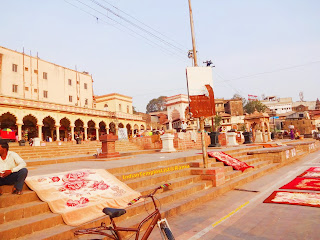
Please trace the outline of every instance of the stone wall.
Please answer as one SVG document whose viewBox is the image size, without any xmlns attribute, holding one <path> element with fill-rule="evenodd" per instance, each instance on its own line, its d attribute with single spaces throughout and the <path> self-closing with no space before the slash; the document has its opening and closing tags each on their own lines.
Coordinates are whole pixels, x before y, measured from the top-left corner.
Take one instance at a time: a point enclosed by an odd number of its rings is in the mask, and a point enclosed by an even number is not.
<svg viewBox="0 0 320 240">
<path fill-rule="evenodd" d="M 177 150 L 197 149 L 201 149 L 202 148 L 201 139 L 201 133 L 197 132 L 192 135 L 194 133 L 190 132 L 182 133 L 184 132 L 174 133 L 175 138 L 174 139 L 174 148 Z M 206 134 L 205 135 L 205 139 L 206 145 L 207 147 L 210 143 L 210 137 Z"/>
</svg>

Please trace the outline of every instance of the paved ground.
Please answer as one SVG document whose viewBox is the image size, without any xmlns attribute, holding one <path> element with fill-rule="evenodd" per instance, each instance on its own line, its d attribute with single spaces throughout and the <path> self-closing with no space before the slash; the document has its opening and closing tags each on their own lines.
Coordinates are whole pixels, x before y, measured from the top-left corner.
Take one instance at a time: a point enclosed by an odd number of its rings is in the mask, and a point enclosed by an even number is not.
<svg viewBox="0 0 320 240">
<path fill-rule="evenodd" d="M 235 239 L 252 239 L 256 240 L 277 239 L 304 239 L 313 240 L 320 239 L 320 229 L 318 225 L 320 217 L 320 208 L 279 204 L 262 203 L 271 193 L 290 181 L 305 170 L 313 166 L 320 166 L 320 150 L 298 161 L 275 171 L 246 185 L 241 186 L 240 190 L 233 190 L 201 206 L 199 206 L 181 215 L 170 218 L 168 220 L 173 233 L 177 240 L 193 240 L 198 239 L 205 240 L 218 239 L 222 240 Z M 161 239 L 156 228 L 151 239 L 156 240 Z"/>
</svg>

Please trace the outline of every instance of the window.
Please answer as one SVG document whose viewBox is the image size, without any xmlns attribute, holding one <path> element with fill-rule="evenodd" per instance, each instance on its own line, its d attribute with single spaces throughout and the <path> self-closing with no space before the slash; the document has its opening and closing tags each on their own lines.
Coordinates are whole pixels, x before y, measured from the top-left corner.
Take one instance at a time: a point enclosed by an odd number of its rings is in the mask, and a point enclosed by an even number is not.
<svg viewBox="0 0 320 240">
<path fill-rule="evenodd" d="M 43 79 L 47 79 L 47 73 L 45 72 L 43 72 Z"/>
<path fill-rule="evenodd" d="M 129 108 L 129 106 L 127 106 L 127 113 L 130 113 Z"/>
<path fill-rule="evenodd" d="M 84 89 L 87 89 L 87 83 L 84 83 Z"/>
<path fill-rule="evenodd" d="M 69 102 L 72 102 L 72 96 L 69 96 Z"/>
<path fill-rule="evenodd" d="M 85 105 L 88 105 L 88 99 L 85 99 Z"/>
<path fill-rule="evenodd" d="M 25 91 L 28 91 L 30 89 L 27 87 L 25 87 Z"/>
<path fill-rule="evenodd" d="M 119 111 L 121 111 L 121 104 L 119 104 Z"/>
<path fill-rule="evenodd" d="M 28 67 L 25 67 L 25 71 L 28 71 Z"/>
<path fill-rule="evenodd" d="M 72 79 L 68 79 L 68 85 L 70 85 L 71 87 L 72 83 Z"/>
<path fill-rule="evenodd" d="M 45 91 L 43 91 L 43 96 L 44 98 L 48 98 L 48 91 L 43 90 Z"/>
<path fill-rule="evenodd" d="M 38 74 L 38 70 L 34 70 L 34 73 L 37 74 Z"/>
<path fill-rule="evenodd" d="M 12 70 L 13 72 L 17 72 L 17 64 L 12 64 Z"/>
<path fill-rule="evenodd" d="M 299 114 L 299 117 L 302 118 L 303 118 L 304 114 Z"/>
<path fill-rule="evenodd" d="M 34 89 L 34 93 L 37 93 L 38 91 L 38 89 Z"/>
<path fill-rule="evenodd" d="M 18 91 L 18 85 L 13 84 L 12 87 L 12 92 L 17 93 Z"/>
<path fill-rule="evenodd" d="M 104 106 L 104 110 L 107 111 L 108 111 L 108 104 L 105 104 Z"/>
</svg>

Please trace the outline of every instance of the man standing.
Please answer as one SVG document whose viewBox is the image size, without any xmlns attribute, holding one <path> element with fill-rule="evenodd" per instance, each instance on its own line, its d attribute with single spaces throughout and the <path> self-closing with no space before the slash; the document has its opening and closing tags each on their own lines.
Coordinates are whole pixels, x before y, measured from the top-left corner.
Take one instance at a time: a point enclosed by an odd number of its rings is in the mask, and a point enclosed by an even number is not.
<svg viewBox="0 0 320 240">
<path fill-rule="evenodd" d="M 184 132 L 186 132 L 187 126 L 188 126 L 186 122 L 185 124 L 185 121 L 182 121 L 181 127 L 181 131 Z"/>
<path fill-rule="evenodd" d="M 7 151 L 9 150 L 9 146 L 7 142 L 3 140 L 0 140 L 0 158 L 1 156 L 0 163 L 0 186 L 5 185 L 14 185 L 12 193 L 15 194 L 21 195 L 22 194 L 22 190 L 25 178 L 27 177 L 28 171 L 26 167 L 26 163 L 24 161 L 17 153 L 11 151 Z M 2 190 L 0 187 L 0 195 L 2 195 Z"/>
</svg>

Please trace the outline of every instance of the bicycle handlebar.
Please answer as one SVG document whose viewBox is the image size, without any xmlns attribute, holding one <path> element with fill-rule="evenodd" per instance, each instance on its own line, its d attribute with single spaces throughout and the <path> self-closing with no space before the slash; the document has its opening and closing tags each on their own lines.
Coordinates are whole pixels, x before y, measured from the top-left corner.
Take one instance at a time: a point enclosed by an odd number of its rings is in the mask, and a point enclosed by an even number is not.
<svg viewBox="0 0 320 240">
<path fill-rule="evenodd" d="M 140 196 L 139 197 L 134 199 L 128 203 L 128 206 L 131 206 L 132 205 L 142 198 L 147 198 L 153 196 L 157 191 L 157 190 L 165 188 L 170 186 L 172 184 L 170 183 L 165 183 L 167 184 L 163 184 L 156 188 L 150 193 L 148 195 L 144 195 Z"/>
</svg>

